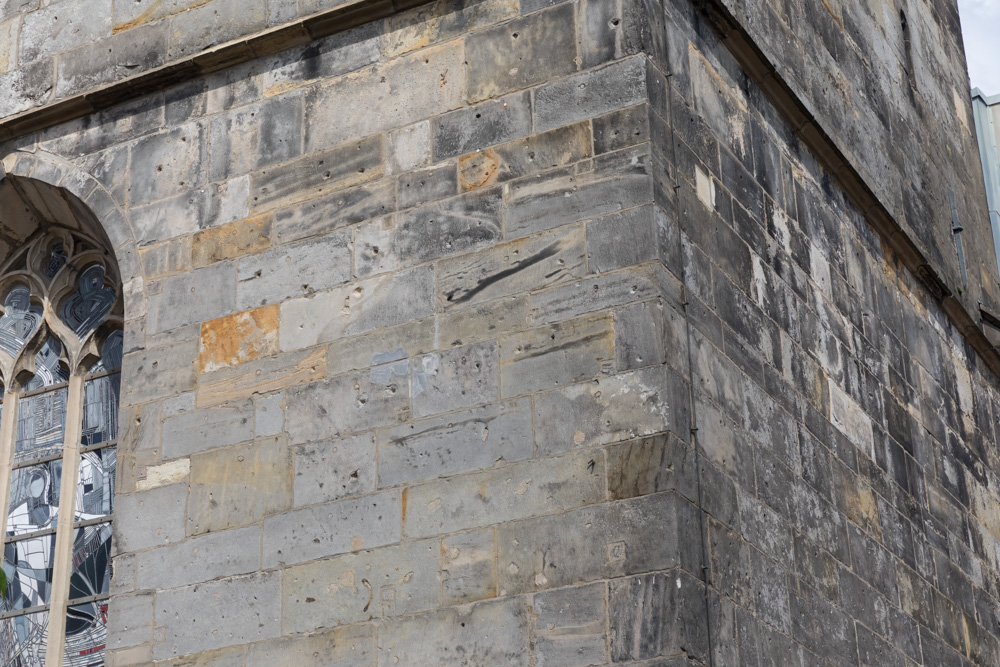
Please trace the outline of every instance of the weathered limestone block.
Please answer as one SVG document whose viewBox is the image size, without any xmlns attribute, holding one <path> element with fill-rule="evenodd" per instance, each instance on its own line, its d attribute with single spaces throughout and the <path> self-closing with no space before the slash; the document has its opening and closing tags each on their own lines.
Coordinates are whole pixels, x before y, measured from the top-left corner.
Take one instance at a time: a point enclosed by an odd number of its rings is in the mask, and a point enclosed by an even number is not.
<svg viewBox="0 0 1000 667">
<path fill-rule="evenodd" d="M 122 380 L 122 406 L 139 404 L 172 395 L 194 388 L 196 382 L 198 358 L 198 346 L 196 341 L 192 340 L 148 350 L 143 350 L 125 355 L 123 363 Z"/>
<path fill-rule="evenodd" d="M 683 652 L 697 659 L 705 656 L 710 649 L 706 622 L 703 584 L 686 573 L 680 571 L 645 575 L 612 581 L 609 592 L 609 611 L 612 629 L 611 656 L 615 662 L 646 659 L 662 656 L 672 656 Z"/>
<path fill-rule="evenodd" d="M 187 486 L 182 484 L 176 484 L 147 491 L 120 495 L 116 499 L 114 531 L 117 548 L 124 553 L 133 552 L 167 544 L 183 539 L 185 532 L 184 509 L 187 493 Z"/>
<path fill-rule="evenodd" d="M 440 665 L 475 664 L 513 667 L 522 665 L 528 652 L 528 611 L 522 598 L 509 599 L 479 603 L 467 609 L 450 609 L 384 622 L 379 630 L 379 662 L 389 664 L 399 660 L 412 660 L 415 664 Z"/>
<path fill-rule="evenodd" d="M 278 306 L 273 305 L 221 318 L 201 324 L 200 372 L 204 373 L 238 365 L 242 363 L 277 354 Z"/>
<path fill-rule="evenodd" d="M 293 444 L 327 439 L 345 434 L 393 424 L 409 419 L 411 412 L 409 370 L 407 362 L 396 362 L 370 371 L 339 376 L 330 380 L 292 388 L 287 391 L 286 421 L 288 434 Z"/>
<path fill-rule="evenodd" d="M 292 469 L 290 452 L 282 437 L 275 437 L 237 446 L 222 448 L 192 456 L 191 472 L 187 506 L 187 535 L 198 535 L 259 522 L 263 518 L 288 509 L 292 506 Z"/>
<path fill-rule="evenodd" d="M 116 649 L 125 648 L 142 644 L 152 640 L 154 623 L 154 593 L 141 593 L 136 595 L 124 596 L 116 596 L 114 605 L 115 613 L 109 614 L 108 625 L 108 631 L 113 638 L 107 648 Z"/>
<path fill-rule="evenodd" d="M 386 215 L 396 210 L 396 187 L 392 179 L 384 178 L 372 183 L 339 191 L 278 210 L 274 214 L 274 236 L 279 243 L 287 243 L 314 236 L 323 235 L 345 226 Z"/>
<path fill-rule="evenodd" d="M 164 625 L 164 641 L 154 644 L 154 657 L 161 659 L 278 637 L 280 633 L 280 574 L 275 572 L 238 577 L 159 593 L 156 598 L 156 619 Z M 190 632 L 191 625 L 203 629 L 198 632 Z"/>
<path fill-rule="evenodd" d="M 345 499 L 297 510 L 265 519 L 263 542 L 263 567 L 270 568 L 282 565 L 292 565 L 339 554 L 382 546 L 399 542 L 401 535 L 402 507 L 399 491 L 388 491 L 354 499 Z"/>
<path fill-rule="evenodd" d="M 611 318 L 606 315 L 573 320 L 500 337 L 500 379 L 503 397 L 510 397 L 594 378 L 613 371 L 614 347 L 614 333 Z"/>
<path fill-rule="evenodd" d="M 146 71 L 162 65 L 166 59 L 168 38 L 168 26 L 164 23 L 130 31 L 127 35 L 117 35 L 87 43 L 68 53 L 64 51 L 70 44 L 60 45 L 61 56 L 58 60 L 57 77 L 55 91 L 57 97 L 65 97 L 125 78 L 136 71 Z M 94 20 L 89 16 L 84 22 L 90 24 Z"/>
<path fill-rule="evenodd" d="M 519 92 L 494 100 L 490 100 L 443 115 L 436 119 L 433 129 L 433 152 L 436 160 L 441 160 L 480 150 L 495 145 L 530 135 L 532 122 L 531 99 L 529 92 Z"/>
<path fill-rule="evenodd" d="M 194 323 L 208 321 L 234 311 L 236 296 L 236 267 L 227 262 L 206 267 L 163 279 L 156 285 L 158 292 L 148 294 L 147 333 L 159 333 Z"/>
<path fill-rule="evenodd" d="M 510 595 L 559 587 L 607 578 L 679 567 L 696 571 L 700 556 L 698 541 L 685 538 L 689 527 L 698 520 L 695 506 L 673 492 L 600 505 L 510 523 L 497 527 L 498 562 L 501 593 Z M 650 542 L 647 537 L 651 526 L 656 526 L 661 539 Z"/>
<path fill-rule="evenodd" d="M 371 667 L 377 655 L 376 628 L 370 624 L 329 630 L 306 636 L 284 637 L 253 644 L 249 647 L 246 658 L 246 667 L 268 667 L 292 661 L 297 667 L 321 667 L 332 664 L 342 667 Z"/>
<path fill-rule="evenodd" d="M 236 366 L 222 369 L 200 376 L 197 394 L 197 406 L 208 407 L 248 398 L 253 395 L 264 394 L 322 379 L 327 373 L 326 351 L 322 348 L 282 354 L 253 362 L 245 362 Z M 276 407 L 280 410 L 280 399 Z M 258 411 L 258 429 L 260 424 Z M 266 433 L 271 436 L 277 433 Z"/>
<path fill-rule="evenodd" d="M 383 365 L 421 355 L 436 349 L 438 334 L 433 316 L 418 320 L 376 330 L 359 335 L 334 340 L 328 347 L 328 375 L 334 376 L 353 370 Z"/>
<path fill-rule="evenodd" d="M 600 115 L 639 103 L 658 93 L 647 89 L 647 59 L 643 56 L 638 56 L 543 85 L 535 94 L 534 117 L 534 131 L 541 131 Z M 664 85 L 661 79 L 659 85 Z"/>
<path fill-rule="evenodd" d="M 449 306 L 486 301 L 490 299 L 545 287 L 583 276 L 585 261 L 583 243 L 583 229 L 576 227 L 500 245 L 490 249 L 444 261 L 439 264 L 438 293 Z"/>
<path fill-rule="evenodd" d="M 434 269 L 428 265 L 392 274 L 386 274 L 302 298 L 285 301 L 281 305 L 279 335 L 281 349 L 285 351 L 295 350 L 353 335 L 426 317 L 432 314 L 434 309 Z"/>
<path fill-rule="evenodd" d="M 606 497 L 603 452 L 588 451 L 555 458 L 527 461 L 482 472 L 432 482 L 404 489 L 404 533 L 412 538 L 454 532 L 462 529 L 506 522 L 539 514 L 558 512 L 603 501 Z"/>
<path fill-rule="evenodd" d="M 207 159 L 206 129 L 203 123 L 197 122 L 179 127 L 140 140 L 131 147 L 132 170 L 128 192 L 129 205 L 143 204 L 185 191 L 203 184 Z"/>
<path fill-rule="evenodd" d="M 238 0 L 215 0 L 210 3 L 192 6 L 190 10 L 177 14 L 172 20 L 168 55 L 172 60 L 190 54 L 195 54 L 213 45 L 220 44 L 263 29 L 267 22 L 265 7 L 259 4 L 246 5 Z"/>
<path fill-rule="evenodd" d="M 375 136 L 353 143 L 339 146 L 319 153 L 313 152 L 290 162 L 260 170 L 250 175 L 251 210 L 261 212 L 326 194 L 340 189 L 376 180 L 384 174 L 383 141 L 382 136 Z"/>
<path fill-rule="evenodd" d="M 666 366 L 659 366 L 574 385 L 540 394 L 534 400 L 536 440 L 539 452 L 553 453 L 584 446 L 609 443 L 668 430 L 686 437 L 689 429 L 688 404 L 688 390 L 686 382 Z"/>
<path fill-rule="evenodd" d="M 246 401 L 223 406 L 180 413 L 165 419 L 163 429 L 163 457 L 169 459 L 252 440 L 254 432 L 253 423 L 254 412 L 252 403 Z"/>
<path fill-rule="evenodd" d="M 360 228 L 355 237 L 355 272 L 361 277 L 392 270 L 429 260 L 492 246 L 502 240 L 502 196 L 498 189 L 459 197 L 398 213 L 394 216 L 374 220 Z"/>
<path fill-rule="evenodd" d="M 457 168 L 453 160 L 422 169 L 415 169 L 398 177 L 399 209 L 405 209 L 448 197 L 458 192 L 458 181 Z"/>
<path fill-rule="evenodd" d="M 459 107 L 463 100 L 463 44 L 458 41 L 422 50 L 418 53 L 406 55 L 338 78 L 315 87 L 307 93 L 305 110 L 306 128 L 306 151 L 320 150 L 359 137 L 364 137 L 407 125 Z M 420 90 L 419 96 L 409 93 Z"/>
<path fill-rule="evenodd" d="M 25 64 L 111 35 L 112 0 L 81 0 L 76 2 L 51 5 L 25 14 L 20 39 L 19 61 Z"/>
<path fill-rule="evenodd" d="M 252 573 L 260 568 L 261 529 L 258 525 L 244 528 L 224 531 L 192 538 L 167 546 L 142 552 L 136 556 L 136 587 L 140 590 L 164 590 L 230 576 Z M 189 562 L 188 567 L 171 567 L 164 564 Z"/>
<path fill-rule="evenodd" d="M 516 0 L 438 0 L 427 5 L 390 17 L 385 38 L 385 51 L 387 56 L 393 56 L 459 37 L 464 33 L 479 28 L 489 26 L 517 15 L 518 7 Z"/>
<path fill-rule="evenodd" d="M 335 500 L 340 498 L 374 492 L 376 487 L 376 444 L 374 434 L 363 434 L 357 436 L 302 445 L 293 449 L 294 478 L 293 489 L 295 508 Z"/>
<path fill-rule="evenodd" d="M 526 399 L 485 406 L 419 421 L 379 431 L 378 440 L 379 485 L 383 487 L 404 483 L 423 481 L 436 477 L 485 469 L 502 462 L 513 462 L 531 457 L 533 453 L 530 401 Z"/>
<path fill-rule="evenodd" d="M 236 289 L 236 307 L 243 310 L 281 301 L 328 288 L 347 281 L 351 278 L 351 236 L 345 232 L 320 238 L 277 247 L 257 255 L 242 257 L 239 261 Z"/>
<path fill-rule="evenodd" d="M 551 9 L 533 14 L 480 32 L 467 42 L 466 52 L 469 101 L 474 102 L 501 95 L 509 91 L 525 88 L 576 71 L 576 49 L 574 8 L 572 4 L 563 4 Z"/>
<path fill-rule="evenodd" d="M 536 652 L 538 664 L 548 667 L 569 667 L 573 665 L 597 665 L 606 663 L 608 659 L 606 646 L 607 610 L 605 587 L 603 583 L 536 594 L 533 598 L 533 606 L 535 614 Z"/>
<path fill-rule="evenodd" d="M 225 224 L 196 234 L 189 240 L 192 266 L 198 267 L 229 259 L 233 259 L 267 249 L 271 244 L 270 240 L 273 216 L 267 214 Z"/>
<path fill-rule="evenodd" d="M 417 359 L 411 360 L 412 396 L 413 416 L 420 417 L 494 401 L 499 396 L 498 355 L 496 344 L 488 341 L 441 352 L 430 352 Z"/>
</svg>

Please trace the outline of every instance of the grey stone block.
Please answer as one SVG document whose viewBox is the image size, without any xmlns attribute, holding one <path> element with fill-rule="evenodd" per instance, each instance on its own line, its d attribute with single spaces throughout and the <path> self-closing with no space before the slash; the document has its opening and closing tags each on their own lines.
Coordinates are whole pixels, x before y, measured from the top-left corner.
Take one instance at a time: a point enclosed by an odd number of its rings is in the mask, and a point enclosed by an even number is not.
<svg viewBox="0 0 1000 667">
<path fill-rule="evenodd" d="M 518 667 L 523 664 L 528 652 L 528 612 L 521 598 L 479 603 L 467 609 L 449 609 L 385 622 L 379 630 L 379 663 L 392 664 L 402 659 L 416 664 L 449 666 L 462 664 Z"/>
<path fill-rule="evenodd" d="M 110 606 L 111 611 L 108 615 L 108 629 L 111 639 L 107 648 L 118 649 L 139 645 L 152 641 L 153 637 L 154 615 L 154 593 L 142 593 L 135 595 L 116 595 Z"/>
<path fill-rule="evenodd" d="M 128 201 L 131 206 L 165 198 L 203 185 L 206 170 L 208 143 L 206 139 L 207 132 L 203 122 L 195 122 L 138 140 L 131 148 L 131 170 L 128 193 Z"/>
<path fill-rule="evenodd" d="M 599 315 L 564 322 L 500 337 L 500 369 L 501 395 L 505 398 L 590 379 L 613 372 L 614 336 L 611 318 L 607 315 Z"/>
<path fill-rule="evenodd" d="M 293 388 L 287 391 L 286 421 L 288 433 L 293 443 L 323 440 L 349 433 L 394 424 L 410 418 L 410 390 L 407 363 L 386 366 L 387 373 L 381 375 L 379 367 L 371 371 L 345 375 L 323 382 Z"/>
<path fill-rule="evenodd" d="M 663 304 L 657 301 L 648 301 L 628 306 L 614 313 L 616 367 L 620 370 L 628 370 L 666 362 L 668 354 L 665 345 L 666 324 Z"/>
<path fill-rule="evenodd" d="M 213 118 L 210 127 L 211 152 L 209 158 L 208 177 L 210 181 L 224 180 L 235 175 L 248 173 L 261 167 L 290 160 L 300 155 L 302 151 L 302 93 L 291 93 L 249 106 L 239 108 Z"/>
<path fill-rule="evenodd" d="M 312 153 L 287 163 L 267 168 L 252 174 L 250 183 L 251 211 L 262 211 L 328 194 L 334 191 L 378 179 L 384 171 L 383 156 L 383 140 L 380 135 L 318 153 Z"/>
<path fill-rule="evenodd" d="M 280 309 L 279 338 L 282 350 L 291 351 L 338 339 L 343 336 L 354 335 L 430 316 L 434 310 L 434 267 L 424 266 L 396 273 L 379 276 L 307 297 L 283 302 Z"/>
<path fill-rule="evenodd" d="M 163 64 L 167 53 L 168 27 L 165 23 L 131 29 L 127 34 L 119 34 L 86 44 L 77 49 L 62 54 L 58 60 L 57 77 L 55 87 L 56 96 L 62 98 L 134 75 L 135 73 L 147 71 Z M 68 50 L 68 46 L 59 45 L 62 52 Z M 94 19 L 88 18 L 88 24 Z"/>
<path fill-rule="evenodd" d="M 450 307 L 466 303 L 477 303 L 491 299 L 550 286 L 582 276 L 584 271 L 583 229 L 571 228 L 497 246 L 488 250 L 443 261 L 438 266 L 438 292 Z"/>
<path fill-rule="evenodd" d="M 653 182 L 646 164 L 648 158 L 644 156 L 636 161 L 580 174 L 563 173 L 540 179 L 531 179 L 512 185 L 507 214 L 508 236 L 516 238 L 579 221 L 614 213 L 653 201 Z"/>
<path fill-rule="evenodd" d="M 263 564 L 265 568 L 295 564 L 348 552 L 374 548 L 398 542 L 401 536 L 402 508 L 399 492 L 389 491 L 354 499 L 346 499 L 302 509 L 271 517 L 264 521 Z"/>
<path fill-rule="evenodd" d="M 248 401 L 224 406 L 186 412 L 165 419 L 163 427 L 163 459 L 171 459 L 215 448 L 252 440 L 254 436 L 254 412 L 252 403 Z"/>
<path fill-rule="evenodd" d="M 130 217 L 137 244 L 145 245 L 177 238 L 195 233 L 209 225 L 210 221 L 207 215 L 209 208 L 209 190 L 204 187 L 179 193 L 151 203 L 130 208 Z"/>
<path fill-rule="evenodd" d="M 469 153 L 526 136 L 531 133 L 532 118 L 530 93 L 520 92 L 484 102 L 446 114 L 435 119 L 433 127 L 433 141 L 435 160 L 441 160 Z"/>
<path fill-rule="evenodd" d="M 693 451 L 674 435 L 657 435 L 611 446 L 606 449 L 608 472 L 609 498 L 616 500 L 669 491 L 676 491 L 691 501 L 697 501 L 697 486 L 696 464 Z"/>
<path fill-rule="evenodd" d="M 267 25 L 267 15 L 265 6 L 258 4 L 247 5 L 239 0 L 216 0 L 208 4 L 192 6 L 189 10 L 177 14 L 171 21 L 171 36 L 168 53 L 171 60 L 195 54 L 212 46 L 220 44 L 263 30 Z"/>
<path fill-rule="evenodd" d="M 615 110 L 634 105 L 647 100 L 646 59 L 642 56 L 636 56 L 598 69 L 584 72 L 568 78 L 543 85 L 534 95 L 535 131 L 542 131 L 604 114 Z"/>
<path fill-rule="evenodd" d="M 154 645 L 154 657 L 161 659 L 274 638 L 280 635 L 280 610 L 281 590 L 280 573 L 272 572 L 228 579 L 159 593 L 156 599 L 156 621 L 164 626 L 164 641 Z M 190 632 L 191 627 L 201 628 L 199 632 Z"/>
<path fill-rule="evenodd" d="M 236 288 L 236 309 L 242 311 L 327 289 L 351 279 L 351 243 L 349 233 L 343 232 L 325 236 L 321 238 L 278 247 L 257 255 L 246 256 L 239 258 Z"/>
<path fill-rule="evenodd" d="M 164 279 L 158 283 L 160 291 L 150 295 L 148 299 L 147 332 L 152 334 L 166 331 L 194 323 L 204 322 L 231 313 L 234 309 L 236 294 L 236 268 L 232 263 L 224 262 Z"/>
<path fill-rule="evenodd" d="M 293 449 L 294 476 L 294 506 L 299 507 L 372 492 L 376 489 L 376 452 L 375 437 L 372 433 L 353 437 L 304 445 Z"/>
<path fill-rule="evenodd" d="M 115 519 L 115 540 L 119 552 L 124 553 L 133 552 L 164 545 L 183 539 L 185 534 L 184 509 L 186 505 L 187 487 L 182 484 L 175 484 L 146 491 L 116 496 Z"/>
<path fill-rule="evenodd" d="M 428 353 L 410 363 L 411 371 L 413 416 L 420 417 L 450 411 L 496 400 L 499 394 L 498 365 L 497 347 L 495 343 L 487 341 L 445 351 Z"/>
<path fill-rule="evenodd" d="M 703 584 L 684 572 L 672 572 L 652 574 L 613 581 L 609 591 L 609 612 L 611 620 L 611 655 L 614 662 L 678 655 L 682 650 L 694 659 L 704 659 L 710 649 L 705 614 Z"/>
<path fill-rule="evenodd" d="M 605 584 L 599 583 L 537 594 L 532 598 L 535 615 L 534 627 L 536 635 L 535 651 L 538 665 L 548 667 L 564 667 L 605 664 L 608 659 L 606 643 L 607 612 Z"/>
<path fill-rule="evenodd" d="M 410 171 L 400 175 L 398 179 L 399 201 L 399 208 L 403 209 L 408 208 L 451 196 L 458 193 L 458 177 L 456 165 L 452 162 L 446 162 L 428 168 Z"/>
<path fill-rule="evenodd" d="M 697 525 L 697 514 L 694 506 L 676 494 L 666 493 L 579 509 L 507 524 L 497 528 L 498 559 L 501 590 L 513 594 L 556 588 L 609 578 L 681 567 L 696 571 L 700 556 L 698 542 L 685 537 L 690 527 Z M 655 526 L 660 539 L 649 541 L 650 526 Z"/>
<path fill-rule="evenodd" d="M 127 354 L 124 358 L 122 376 L 122 406 L 139 404 L 180 393 L 194 388 L 197 376 L 198 352 L 197 342 L 192 340 Z"/>
<path fill-rule="evenodd" d="M 69 50 L 81 45 L 111 36 L 112 30 L 112 0 L 80 0 L 79 2 L 54 4 L 26 13 L 24 17 L 20 35 L 19 63 L 25 64 Z"/>
<path fill-rule="evenodd" d="M 666 366 L 660 366 L 609 377 L 546 392 L 536 396 L 534 401 L 536 442 L 539 452 L 554 453 L 582 446 L 610 443 L 669 430 L 686 438 L 689 428 L 687 383 Z"/>
<path fill-rule="evenodd" d="M 322 667 L 333 664 L 339 667 L 373 667 L 377 656 L 376 629 L 371 625 L 362 625 L 322 631 L 308 636 L 284 637 L 253 644 L 247 649 L 246 667 L 270 667 L 292 661 L 297 667 Z"/>
<path fill-rule="evenodd" d="M 524 88 L 576 71 L 575 17 L 572 4 L 564 4 L 478 33 L 475 39 L 466 42 L 467 80 L 467 94 L 471 102 L 499 96 L 509 91 Z"/>
<path fill-rule="evenodd" d="M 310 151 L 324 149 L 358 137 L 364 137 L 413 123 L 459 107 L 463 101 L 463 49 L 461 44 L 455 42 L 422 50 L 419 54 L 406 55 L 363 71 L 356 76 L 344 76 L 319 85 L 307 95 L 305 111 L 306 125 L 306 149 Z"/>
<path fill-rule="evenodd" d="M 515 401 L 485 406 L 461 412 L 423 420 L 380 431 L 378 438 L 379 485 L 384 487 L 488 468 L 499 462 L 512 462 L 529 458 L 533 452 L 531 425 L 530 402 L 526 398 Z"/>
<path fill-rule="evenodd" d="M 357 274 L 361 277 L 397 269 L 409 265 L 495 245 L 502 239 L 502 194 L 495 189 L 470 194 L 398 213 L 394 217 L 375 220 L 361 227 L 355 237 L 355 262 Z"/>
<path fill-rule="evenodd" d="M 264 94 L 270 96 L 308 82 L 337 76 L 374 63 L 379 59 L 383 27 L 377 22 L 371 22 L 310 43 L 306 46 L 289 49 L 268 57 L 261 66 L 260 81 Z M 267 8 L 271 10 L 276 0 L 270 0 Z"/>
<path fill-rule="evenodd" d="M 601 273 L 660 258 L 661 237 L 654 205 L 648 204 L 587 222 L 588 250 L 588 260 L 590 271 L 594 273 Z"/>
<path fill-rule="evenodd" d="M 159 591 L 236 575 L 247 574 L 260 569 L 261 530 L 258 525 L 196 537 L 163 547 L 142 552 L 136 555 L 136 580 L 138 589 Z M 180 567 L 180 563 L 188 563 L 187 567 Z"/>
<path fill-rule="evenodd" d="M 555 513 L 603 501 L 606 495 L 604 464 L 601 455 L 591 451 L 554 458 L 522 462 L 482 472 L 440 480 L 408 488 L 405 495 L 407 510 L 404 517 L 404 533 L 410 537 L 422 537 L 453 532 L 464 529 L 502 523 L 540 514 Z"/>
<path fill-rule="evenodd" d="M 276 240 L 280 243 L 289 243 L 309 237 L 327 234 L 345 226 L 390 214 L 396 209 L 396 188 L 392 179 L 383 178 L 370 184 L 336 192 L 276 211 L 273 226 Z"/>
</svg>

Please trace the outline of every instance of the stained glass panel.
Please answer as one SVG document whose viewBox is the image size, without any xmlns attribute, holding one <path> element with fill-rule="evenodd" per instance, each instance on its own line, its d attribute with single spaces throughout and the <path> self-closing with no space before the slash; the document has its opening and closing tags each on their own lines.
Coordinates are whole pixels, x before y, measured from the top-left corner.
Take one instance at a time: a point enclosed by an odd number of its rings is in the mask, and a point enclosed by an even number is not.
<svg viewBox="0 0 1000 667">
<path fill-rule="evenodd" d="M 17 438 L 15 448 L 15 462 L 61 452 L 64 437 L 68 389 L 64 387 L 54 391 L 23 398 L 19 403 L 17 431 Z"/>
<path fill-rule="evenodd" d="M 106 371 L 117 370 L 121 368 L 123 352 L 123 344 L 124 340 L 122 331 L 116 331 L 108 336 L 101 348 L 101 359 L 90 371 L 91 375 Z"/>
<path fill-rule="evenodd" d="M 118 434 L 118 425 L 120 374 L 110 375 L 86 381 L 84 386 L 83 423 L 81 442 L 84 446 L 88 446 L 116 439 Z"/>
<path fill-rule="evenodd" d="M 108 601 L 104 600 L 69 607 L 67 611 L 66 630 L 66 647 L 64 655 L 64 667 L 90 667 L 103 666 L 106 642 L 108 606 Z"/>
<path fill-rule="evenodd" d="M 60 310 L 60 318 L 81 338 L 98 326 L 110 311 L 114 302 L 115 292 L 104 285 L 105 269 L 99 265 L 94 265 L 87 268 L 80 276 L 78 284 L 78 290 L 65 302 Z"/>
<path fill-rule="evenodd" d="M 28 392 L 66 382 L 70 379 L 68 370 L 60 364 L 60 356 L 62 349 L 61 343 L 56 338 L 48 338 L 40 351 L 36 354 L 34 359 L 35 375 L 29 382 L 25 384 L 24 391 Z"/>
<path fill-rule="evenodd" d="M 0 319 L 0 349 L 14 358 L 24 347 L 31 335 L 38 327 L 42 318 L 42 307 L 30 303 L 30 289 L 26 286 L 20 285 L 14 287 L 7 295 L 4 301 L 4 313 Z"/>
<path fill-rule="evenodd" d="M 19 535 L 56 526 L 58 513 L 62 460 L 57 460 L 33 466 L 12 470 L 9 510 L 7 522 L 7 534 Z"/>
<path fill-rule="evenodd" d="M 26 609 L 48 603 L 50 599 L 54 553 L 55 533 L 9 542 L 4 545 L 4 569 L 9 573 L 9 577 L 6 597 L 0 606 L 4 611 Z"/>
<path fill-rule="evenodd" d="M 111 560 L 110 556 L 112 533 L 111 522 L 76 528 L 73 550 L 73 569 L 71 577 L 69 600 L 71 601 L 108 592 L 111 576 Z"/>
<path fill-rule="evenodd" d="M 44 611 L 6 619 L 0 621 L 0 661 L 4 667 L 44 667 L 47 638 L 48 612 Z"/>
<path fill-rule="evenodd" d="M 83 454 L 81 460 L 76 504 L 77 520 L 84 520 L 112 514 L 116 469 L 116 447 L 109 447 Z"/>
</svg>

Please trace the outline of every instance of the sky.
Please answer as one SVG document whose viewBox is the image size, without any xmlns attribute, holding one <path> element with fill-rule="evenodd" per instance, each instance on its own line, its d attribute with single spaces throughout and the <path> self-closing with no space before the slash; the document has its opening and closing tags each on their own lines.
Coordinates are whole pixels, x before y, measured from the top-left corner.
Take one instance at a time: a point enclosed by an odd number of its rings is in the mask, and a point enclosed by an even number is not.
<svg viewBox="0 0 1000 667">
<path fill-rule="evenodd" d="M 978 87 L 988 96 L 1000 94 L 1000 40 L 1000 0 L 958 0 L 969 71 L 972 87 Z"/>
</svg>

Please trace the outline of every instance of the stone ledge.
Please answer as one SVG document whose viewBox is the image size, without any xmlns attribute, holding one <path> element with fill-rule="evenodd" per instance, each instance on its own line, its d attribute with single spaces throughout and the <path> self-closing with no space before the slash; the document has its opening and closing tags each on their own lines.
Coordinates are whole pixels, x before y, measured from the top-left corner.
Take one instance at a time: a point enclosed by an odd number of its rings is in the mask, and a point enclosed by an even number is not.
<svg viewBox="0 0 1000 667">
<path fill-rule="evenodd" d="M 214 72 L 332 35 L 425 4 L 431 0 L 355 0 L 337 8 L 315 14 L 306 18 L 220 45 L 185 58 L 119 81 L 14 115 L 0 121 L 0 141 L 5 141 L 107 109 L 117 104 L 158 91 L 198 76 Z"/>
</svg>

